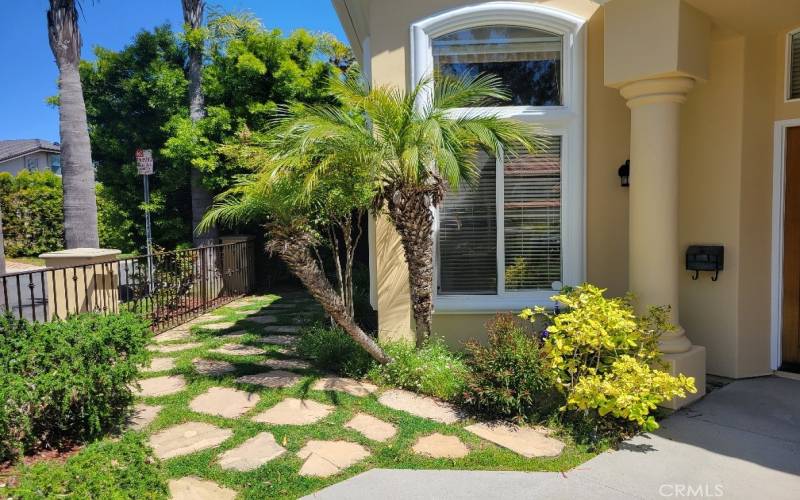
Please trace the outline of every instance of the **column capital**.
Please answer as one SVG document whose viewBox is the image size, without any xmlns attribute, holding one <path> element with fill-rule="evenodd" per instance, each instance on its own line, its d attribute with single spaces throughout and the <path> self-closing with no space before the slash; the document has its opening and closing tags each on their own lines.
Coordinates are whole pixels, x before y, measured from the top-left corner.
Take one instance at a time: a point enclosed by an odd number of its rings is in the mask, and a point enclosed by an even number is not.
<svg viewBox="0 0 800 500">
<path fill-rule="evenodd" d="M 693 87 L 695 82 L 694 78 L 679 76 L 634 81 L 626 84 L 620 88 L 620 94 L 626 99 L 628 107 L 631 108 L 647 104 L 660 103 L 676 103 L 681 104 L 686 101 L 687 94 Z"/>
</svg>

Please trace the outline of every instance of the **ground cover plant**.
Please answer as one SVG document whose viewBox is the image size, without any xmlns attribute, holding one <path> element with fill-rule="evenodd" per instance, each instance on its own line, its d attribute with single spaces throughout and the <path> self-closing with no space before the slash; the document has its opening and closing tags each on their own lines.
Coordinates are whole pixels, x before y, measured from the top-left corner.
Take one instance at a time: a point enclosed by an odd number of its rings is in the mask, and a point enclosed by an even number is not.
<svg viewBox="0 0 800 500">
<path fill-rule="evenodd" d="M 468 370 L 460 354 L 455 353 L 440 339 L 429 339 L 419 348 L 408 342 L 390 342 L 383 344 L 386 351 L 392 359 L 391 363 L 375 366 L 369 373 L 369 378 L 382 385 L 398 387 L 450 401 L 456 399 L 463 391 Z"/>
<path fill-rule="evenodd" d="M 139 365 L 147 361 L 149 354 L 145 348 L 151 335 L 146 323 L 139 317 L 130 313 L 106 316 L 88 313 L 65 320 L 46 323 L 33 323 L 7 316 L 0 317 L 0 449 L 0 461 L 13 460 L 21 454 L 33 452 L 42 447 L 55 448 L 98 438 L 125 422 L 134 397 L 129 386 L 137 378 Z"/>
<path fill-rule="evenodd" d="M 267 388 L 235 381 L 241 375 L 263 372 L 265 360 L 293 360 L 298 354 L 289 347 L 258 342 L 272 328 L 297 324 L 298 317 L 306 318 L 310 325 L 323 321 L 322 309 L 308 298 L 267 295 L 251 300 L 247 304 L 222 307 L 206 322 L 234 324 L 224 330 L 204 330 L 202 325 L 193 327 L 191 337 L 159 344 L 168 346 L 190 341 L 198 343 L 196 347 L 155 355 L 174 359 L 174 367 L 167 370 L 143 374 L 144 378 L 179 375 L 186 379 L 186 387 L 176 394 L 141 398 L 141 402 L 161 408 L 154 420 L 137 431 L 129 431 L 123 436 L 137 436 L 145 445 L 153 434 L 185 422 L 205 422 L 233 432 L 232 436 L 217 447 L 178 457 L 154 462 L 161 473 L 135 466 L 154 491 L 161 492 L 161 480 L 196 476 L 239 492 L 239 498 L 297 498 L 374 467 L 384 468 L 567 471 L 594 455 L 586 446 L 573 443 L 567 439 L 564 451 L 558 457 L 529 459 L 483 440 L 465 429 L 471 421 L 444 424 L 387 407 L 378 401 L 377 394 L 354 396 L 345 392 L 314 390 L 313 385 L 318 378 L 332 376 L 329 370 L 314 367 L 294 370 L 301 378 L 300 383 L 288 388 Z M 310 439 L 343 440 L 361 445 L 370 452 L 369 456 L 338 474 L 325 478 L 299 476 L 298 472 L 304 462 L 296 454 Z M 238 446 L 260 432 L 270 432 L 287 453 L 251 471 L 243 472 L 221 468 L 217 462 L 219 455 Z M 229 387 L 252 392 L 260 397 L 258 404 L 242 416 L 230 419 L 191 410 L 190 402 L 213 387 Z M 289 396 L 330 405 L 332 412 L 320 421 L 307 425 L 277 425 L 255 422 L 252 417 Z M 19 487 L 15 492 L 40 488 L 47 477 L 59 485 L 51 490 L 75 499 L 88 490 L 80 483 L 82 475 L 73 467 L 43 462 L 35 471 L 28 468 L 20 470 Z M 414 453 L 412 447 L 420 437 L 438 433 L 459 438 L 470 450 L 464 458 L 432 458 Z M 397 434 L 383 443 L 369 438 L 343 425 L 360 412 L 396 426 Z M 236 372 L 213 375 L 198 373 L 193 362 L 199 358 L 231 363 Z M 216 348 L 231 343 L 262 348 L 267 353 L 241 356 L 211 352 Z M 135 497 L 141 490 L 138 485 L 127 485 L 122 479 L 118 498 Z M 103 447 L 119 465 L 126 463 L 121 457 L 122 450 L 105 446 L 110 441 L 103 441 Z M 107 467 L 109 460 L 99 459 L 102 477 L 111 477 L 116 471 Z M 267 315 L 276 319 L 265 324 L 247 319 Z M 296 309 L 277 307 L 290 300 L 298 304 Z M 82 457 L 96 448 L 89 447 L 77 456 Z M 322 332 L 326 329 L 317 326 L 306 330 Z M 235 332 L 236 338 L 224 337 Z"/>
<path fill-rule="evenodd" d="M 164 472 L 153 457 L 142 436 L 134 433 L 128 433 L 117 441 L 103 440 L 92 444 L 78 454 L 69 458 L 63 463 L 41 462 L 22 469 L 19 482 L 4 495 L 11 499 L 30 500 L 45 498 L 64 498 L 77 500 L 90 499 L 139 500 L 168 499 L 166 479 Z"/>
</svg>

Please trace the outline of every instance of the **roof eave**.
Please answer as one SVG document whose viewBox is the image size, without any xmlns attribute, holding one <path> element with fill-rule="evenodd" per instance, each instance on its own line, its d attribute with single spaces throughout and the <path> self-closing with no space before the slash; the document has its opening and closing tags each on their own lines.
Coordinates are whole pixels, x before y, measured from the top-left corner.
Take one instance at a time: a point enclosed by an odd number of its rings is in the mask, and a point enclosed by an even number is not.
<svg viewBox="0 0 800 500">
<path fill-rule="evenodd" d="M 363 2 L 359 0 L 332 0 L 332 3 L 350 44 L 354 55 L 363 66 L 363 45 L 364 41 L 369 35 L 365 6 Z"/>
</svg>

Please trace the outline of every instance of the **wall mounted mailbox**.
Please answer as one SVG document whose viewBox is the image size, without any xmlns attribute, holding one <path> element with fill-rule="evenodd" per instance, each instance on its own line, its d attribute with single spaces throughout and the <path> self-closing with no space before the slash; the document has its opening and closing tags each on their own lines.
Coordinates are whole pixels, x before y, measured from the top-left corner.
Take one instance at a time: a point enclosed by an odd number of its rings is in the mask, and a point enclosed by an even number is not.
<svg viewBox="0 0 800 500">
<path fill-rule="evenodd" d="M 701 271 L 713 272 L 712 281 L 717 281 L 719 272 L 724 269 L 724 246 L 718 245 L 690 245 L 686 252 L 686 269 L 690 271 L 694 271 L 693 280 L 697 280 Z"/>
</svg>

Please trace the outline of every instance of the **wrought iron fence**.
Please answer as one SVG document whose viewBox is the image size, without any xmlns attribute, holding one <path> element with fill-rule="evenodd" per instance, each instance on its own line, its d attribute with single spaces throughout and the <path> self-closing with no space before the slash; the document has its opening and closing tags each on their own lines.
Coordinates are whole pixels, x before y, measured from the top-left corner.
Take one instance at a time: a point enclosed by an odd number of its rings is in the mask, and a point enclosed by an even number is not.
<svg viewBox="0 0 800 500">
<path fill-rule="evenodd" d="M 18 317 L 34 321 L 48 321 L 83 312 L 115 313 L 122 310 L 133 311 L 144 315 L 150 319 L 152 329 L 157 332 L 179 325 L 211 309 L 224 304 L 252 290 L 254 283 L 254 245 L 251 240 L 124 258 L 112 261 L 55 268 L 43 268 L 0 275 L 0 307 Z"/>
</svg>

